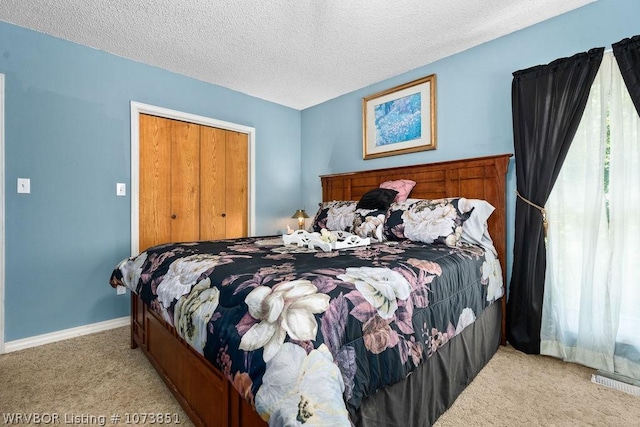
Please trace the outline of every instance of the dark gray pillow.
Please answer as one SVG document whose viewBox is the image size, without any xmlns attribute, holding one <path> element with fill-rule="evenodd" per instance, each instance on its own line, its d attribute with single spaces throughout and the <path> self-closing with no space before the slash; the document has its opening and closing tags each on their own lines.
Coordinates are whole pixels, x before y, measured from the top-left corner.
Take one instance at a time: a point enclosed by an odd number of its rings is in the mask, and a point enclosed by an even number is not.
<svg viewBox="0 0 640 427">
<path fill-rule="evenodd" d="M 359 201 L 356 208 L 359 209 L 388 209 L 398 193 L 398 191 L 390 189 L 380 188 L 376 188 L 365 193 Z"/>
</svg>

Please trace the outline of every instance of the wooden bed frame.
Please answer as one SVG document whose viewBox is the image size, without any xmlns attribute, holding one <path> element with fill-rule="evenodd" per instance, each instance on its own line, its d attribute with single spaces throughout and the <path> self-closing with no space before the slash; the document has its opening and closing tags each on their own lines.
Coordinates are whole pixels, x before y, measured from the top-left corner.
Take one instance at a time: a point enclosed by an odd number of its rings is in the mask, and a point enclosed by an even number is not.
<svg viewBox="0 0 640 427">
<path fill-rule="evenodd" d="M 198 426 L 216 426 L 241 427 L 266 426 L 266 424 L 235 389 L 226 377 L 201 355 L 195 351 L 178 335 L 173 327 L 147 308 L 139 297 L 132 293 L 131 306 L 131 348 L 139 347 L 163 379 L 194 424 Z M 369 189 L 377 187 L 383 181 L 399 179 L 410 179 L 416 181 L 410 197 L 432 199 L 456 196 L 486 200 L 496 208 L 489 220 L 489 229 L 500 260 L 505 279 L 506 253 L 506 227 L 505 204 L 506 173 L 511 154 L 493 156 L 436 163 L 321 176 L 323 201 L 338 200 L 358 200 Z M 502 298 L 502 343 L 505 344 L 505 312 L 506 298 Z"/>
</svg>

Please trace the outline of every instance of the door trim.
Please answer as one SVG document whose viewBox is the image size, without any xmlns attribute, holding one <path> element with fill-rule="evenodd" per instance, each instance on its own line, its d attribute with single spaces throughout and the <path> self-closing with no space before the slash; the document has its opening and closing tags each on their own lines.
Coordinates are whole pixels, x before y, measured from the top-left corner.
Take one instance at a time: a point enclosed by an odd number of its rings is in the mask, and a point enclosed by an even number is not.
<svg viewBox="0 0 640 427">
<path fill-rule="evenodd" d="M 247 134 L 249 147 L 249 161 L 248 170 L 249 174 L 248 191 L 248 229 L 250 237 L 255 234 L 255 128 L 211 118 L 178 111 L 156 106 L 131 101 L 131 182 L 130 186 L 131 204 L 131 256 L 139 254 L 139 145 L 139 114 L 148 114 L 174 120 L 178 120 Z"/>
<path fill-rule="evenodd" d="M 5 350 L 4 331 L 5 305 L 5 239 L 5 110 L 4 105 L 5 93 L 4 84 L 5 78 L 4 74 L 0 74 L 0 354 L 3 354 Z"/>
</svg>

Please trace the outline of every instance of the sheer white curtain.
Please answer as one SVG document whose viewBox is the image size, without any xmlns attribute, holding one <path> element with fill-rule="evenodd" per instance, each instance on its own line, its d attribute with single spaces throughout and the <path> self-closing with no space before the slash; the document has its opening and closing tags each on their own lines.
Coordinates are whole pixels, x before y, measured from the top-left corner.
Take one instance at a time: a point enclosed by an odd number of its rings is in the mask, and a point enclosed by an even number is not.
<svg viewBox="0 0 640 427">
<path fill-rule="evenodd" d="M 614 363 L 616 371 L 640 380 L 640 117 L 634 107 L 615 60 L 613 60 L 613 73 L 610 104 L 610 133 L 611 149 L 609 186 L 610 208 L 610 238 L 612 249 L 611 255 L 610 280 L 619 304 L 619 314 L 617 327 Z"/>
<path fill-rule="evenodd" d="M 605 53 L 600 69 L 591 89 L 589 100 L 578 130 L 546 206 L 549 224 L 547 243 L 547 267 L 541 333 L 541 353 L 596 368 L 640 379 L 640 244 L 640 138 L 640 118 L 634 108 L 612 53 Z"/>
</svg>

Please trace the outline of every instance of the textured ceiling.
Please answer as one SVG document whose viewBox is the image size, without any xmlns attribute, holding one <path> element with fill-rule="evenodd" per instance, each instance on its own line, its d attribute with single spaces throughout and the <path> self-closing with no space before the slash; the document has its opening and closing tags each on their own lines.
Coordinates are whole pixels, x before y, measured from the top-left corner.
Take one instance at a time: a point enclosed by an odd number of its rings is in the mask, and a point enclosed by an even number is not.
<svg viewBox="0 0 640 427">
<path fill-rule="evenodd" d="M 294 108 L 303 109 L 421 66 L 584 5 L 594 0 L 266 0 L 0 0 L 0 20 L 28 28 L 144 63 L 152 65 Z"/>
</svg>

